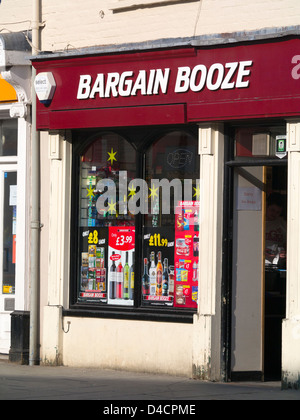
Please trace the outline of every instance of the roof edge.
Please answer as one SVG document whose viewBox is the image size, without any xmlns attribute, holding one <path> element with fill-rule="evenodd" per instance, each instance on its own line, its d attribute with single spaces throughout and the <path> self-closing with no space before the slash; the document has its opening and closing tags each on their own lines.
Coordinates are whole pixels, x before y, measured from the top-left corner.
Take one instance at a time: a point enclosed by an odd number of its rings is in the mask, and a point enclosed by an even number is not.
<svg viewBox="0 0 300 420">
<path fill-rule="evenodd" d="M 248 31 L 240 31 L 228 33 L 213 34 L 209 34 L 190 37 L 166 38 L 139 42 L 98 46 L 84 47 L 79 49 L 75 49 L 59 51 L 42 51 L 36 56 L 29 57 L 33 61 L 77 57 L 89 55 L 99 55 L 117 53 L 135 52 L 147 50 L 189 47 L 202 47 L 235 44 L 233 43 L 250 42 L 279 39 L 281 38 L 300 35 L 300 25 L 295 26 L 263 28 L 258 30 Z"/>
<path fill-rule="evenodd" d="M 1 32 L 0 37 L 1 42 L 2 40 L 3 50 L 10 51 L 31 51 L 30 40 L 31 42 L 31 31 L 21 31 L 23 32 L 2 33 Z"/>
</svg>

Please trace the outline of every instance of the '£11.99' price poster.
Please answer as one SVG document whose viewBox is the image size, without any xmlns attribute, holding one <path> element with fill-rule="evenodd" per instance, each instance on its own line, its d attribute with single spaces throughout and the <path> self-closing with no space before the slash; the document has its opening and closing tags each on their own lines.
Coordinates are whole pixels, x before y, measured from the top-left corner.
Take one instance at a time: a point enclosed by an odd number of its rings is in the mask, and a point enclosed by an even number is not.
<svg viewBox="0 0 300 420">
<path fill-rule="evenodd" d="M 187 201 L 181 201 L 176 209 L 175 232 L 175 297 L 174 306 L 179 307 L 193 308 L 197 307 L 198 291 L 198 273 L 199 251 L 199 202 Z"/>
<path fill-rule="evenodd" d="M 143 258 L 143 269 L 141 281 L 142 281 L 142 301 L 144 306 L 163 306 L 172 307 L 174 302 L 174 227 L 144 227 Z"/>
<path fill-rule="evenodd" d="M 135 241 L 135 227 L 117 227 L 109 227 L 108 254 L 108 303 L 118 305 L 133 305 L 134 285 Z"/>
</svg>

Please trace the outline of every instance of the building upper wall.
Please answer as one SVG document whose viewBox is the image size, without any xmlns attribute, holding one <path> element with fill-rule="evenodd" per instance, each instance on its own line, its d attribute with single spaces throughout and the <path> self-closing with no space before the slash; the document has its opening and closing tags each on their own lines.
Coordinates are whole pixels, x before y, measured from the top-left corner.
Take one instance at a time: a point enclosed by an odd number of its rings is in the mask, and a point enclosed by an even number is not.
<svg viewBox="0 0 300 420">
<path fill-rule="evenodd" d="M 263 28 L 282 27 L 288 27 L 299 25 L 300 17 L 300 0 L 254 0 L 250 1 L 234 0 L 88 0 L 82 2 L 50 0 L 42 0 L 42 20 L 44 27 L 42 31 L 42 49 L 50 51 L 63 51 L 76 48 L 148 41 L 165 38 L 191 37 L 196 36 L 223 33 L 258 30 Z M 32 0 L 2 0 L 0 7 L 0 32 L 27 30 L 32 28 Z"/>
<path fill-rule="evenodd" d="M 32 13 L 32 0 L 2 0 L 0 6 L 0 29 L 1 33 L 9 32 L 13 32 L 26 31 L 31 29 Z"/>
</svg>

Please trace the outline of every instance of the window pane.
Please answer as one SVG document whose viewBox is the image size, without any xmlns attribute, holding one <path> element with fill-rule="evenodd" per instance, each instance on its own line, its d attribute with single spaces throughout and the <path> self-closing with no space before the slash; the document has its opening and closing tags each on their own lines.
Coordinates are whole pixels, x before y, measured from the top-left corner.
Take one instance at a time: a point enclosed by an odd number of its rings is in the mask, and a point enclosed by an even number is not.
<svg viewBox="0 0 300 420">
<path fill-rule="evenodd" d="M 12 119 L 8 120 L 0 120 L 0 156 L 17 156 L 17 120 L 15 119 Z"/>
<path fill-rule="evenodd" d="M 184 132 L 175 131 L 162 137 L 152 144 L 146 153 L 146 180 L 149 187 L 149 212 L 144 216 L 143 237 L 143 257 L 144 267 L 142 281 L 142 305 L 176 307 L 197 307 L 198 277 L 198 253 L 199 231 L 198 219 L 199 181 L 199 158 L 197 152 L 198 143 L 196 138 Z"/>
<path fill-rule="evenodd" d="M 136 172 L 137 157 L 135 148 L 125 138 L 113 133 L 106 133 L 96 138 L 80 156 L 79 209 L 78 226 L 79 247 L 78 282 L 79 288 L 78 301 L 98 304 L 132 306 L 134 302 L 134 287 L 141 291 L 142 306 L 188 308 L 196 308 L 198 295 L 199 187 L 199 162 L 197 138 L 185 132 L 175 131 L 157 138 L 145 152 L 140 174 Z M 139 234 L 136 234 L 135 218 L 136 214 L 141 214 L 142 226 L 138 224 Z M 135 247 L 141 250 L 142 261 L 135 261 Z M 139 278 L 135 278 L 135 272 L 140 273 Z"/>
<path fill-rule="evenodd" d="M 3 209 L 3 293 L 15 293 L 15 273 L 16 251 L 16 221 L 17 213 L 16 198 L 17 172 L 4 172 L 4 186 Z"/>
<path fill-rule="evenodd" d="M 136 153 L 134 148 L 121 136 L 111 133 L 107 133 L 97 138 L 85 151 L 81 156 L 80 181 L 80 218 L 79 222 L 80 230 L 79 234 L 80 262 L 80 284 L 79 301 L 114 304 L 119 305 L 133 305 L 134 274 L 135 222 L 134 215 L 129 212 L 127 204 L 128 196 L 127 184 L 136 177 Z"/>
<path fill-rule="evenodd" d="M 284 150 L 286 153 L 286 127 L 284 126 L 269 126 L 247 127 L 239 127 L 235 129 L 235 159 L 241 161 L 251 158 L 273 158 L 279 155 L 277 153 L 282 153 L 280 149 L 281 142 L 284 146 Z M 281 157 L 285 157 L 284 152 Z"/>
</svg>

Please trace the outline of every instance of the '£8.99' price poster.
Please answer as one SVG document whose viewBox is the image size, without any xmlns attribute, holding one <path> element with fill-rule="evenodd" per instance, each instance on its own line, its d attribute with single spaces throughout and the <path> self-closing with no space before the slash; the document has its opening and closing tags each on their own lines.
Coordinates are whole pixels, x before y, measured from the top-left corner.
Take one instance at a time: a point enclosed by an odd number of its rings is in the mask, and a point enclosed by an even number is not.
<svg viewBox="0 0 300 420">
<path fill-rule="evenodd" d="M 135 252 L 135 227 L 117 227 L 109 227 L 108 254 L 108 303 L 118 305 L 133 305 L 134 285 L 134 272 Z"/>
<path fill-rule="evenodd" d="M 81 251 L 80 268 L 80 280 L 79 301 L 87 301 L 107 303 L 107 243 L 108 239 L 107 234 L 107 229 L 103 228 L 81 228 L 80 235 L 80 247 Z"/>
</svg>

